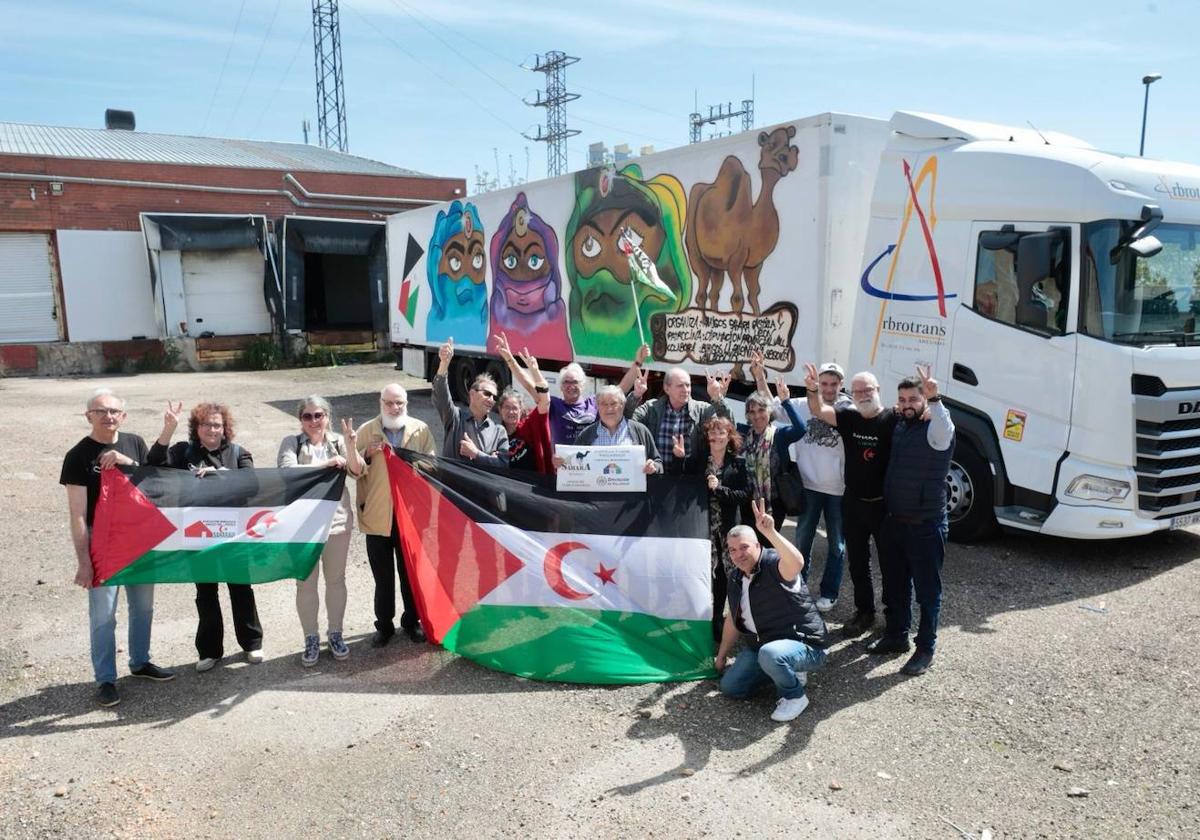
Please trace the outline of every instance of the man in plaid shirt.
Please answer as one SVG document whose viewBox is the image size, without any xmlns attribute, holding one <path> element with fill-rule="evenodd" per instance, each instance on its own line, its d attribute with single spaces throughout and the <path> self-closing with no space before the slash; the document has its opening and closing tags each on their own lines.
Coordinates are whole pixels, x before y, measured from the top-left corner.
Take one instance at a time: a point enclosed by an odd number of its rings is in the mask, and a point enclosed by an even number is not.
<svg viewBox="0 0 1200 840">
<path fill-rule="evenodd" d="M 731 416 L 723 398 L 731 380 L 729 375 L 707 375 L 707 391 L 712 403 L 691 399 L 691 377 L 685 369 L 677 367 L 668 370 L 664 379 L 663 396 L 637 407 L 632 418 L 646 426 L 654 434 L 665 469 L 675 458 L 673 447 L 674 436 L 683 435 L 685 443 L 685 458 L 704 444 L 701 438 L 703 426 L 713 416 Z"/>
</svg>

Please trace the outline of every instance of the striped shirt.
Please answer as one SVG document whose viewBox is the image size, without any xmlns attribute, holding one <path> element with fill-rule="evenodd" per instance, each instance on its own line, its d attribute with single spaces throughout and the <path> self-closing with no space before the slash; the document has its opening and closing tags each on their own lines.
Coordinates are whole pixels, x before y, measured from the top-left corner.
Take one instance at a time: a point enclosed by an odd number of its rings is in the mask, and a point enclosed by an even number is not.
<svg viewBox="0 0 1200 840">
<path fill-rule="evenodd" d="M 628 423 L 626 419 L 622 419 L 615 432 L 611 431 L 601 422 L 597 433 L 596 446 L 632 445 L 636 444 L 630 432 Z"/>
</svg>

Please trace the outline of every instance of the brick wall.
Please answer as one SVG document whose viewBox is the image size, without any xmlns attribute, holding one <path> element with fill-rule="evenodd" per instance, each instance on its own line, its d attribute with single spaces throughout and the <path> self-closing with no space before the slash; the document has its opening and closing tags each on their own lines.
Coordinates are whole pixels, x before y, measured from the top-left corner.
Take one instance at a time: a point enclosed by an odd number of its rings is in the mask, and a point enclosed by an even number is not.
<svg viewBox="0 0 1200 840">
<path fill-rule="evenodd" d="M 94 230 L 139 230 L 139 212 L 185 213 L 260 214 L 273 219 L 287 214 L 355 219 L 382 219 L 386 214 L 376 210 L 348 210 L 299 206 L 282 194 L 209 193 L 169 188 L 153 188 L 64 182 L 62 195 L 54 196 L 47 181 L 0 180 L 0 231 L 77 229 Z M 351 204 L 355 202 L 330 199 L 307 199 L 283 178 L 288 171 L 311 193 L 448 200 L 465 195 L 465 181 L 461 179 L 382 176 L 286 170 L 243 169 L 227 167 L 99 161 L 0 154 L 0 173 L 15 173 L 273 190 L 287 190 L 301 200 L 319 204 Z M 397 212 L 423 205 L 387 204 Z"/>
</svg>

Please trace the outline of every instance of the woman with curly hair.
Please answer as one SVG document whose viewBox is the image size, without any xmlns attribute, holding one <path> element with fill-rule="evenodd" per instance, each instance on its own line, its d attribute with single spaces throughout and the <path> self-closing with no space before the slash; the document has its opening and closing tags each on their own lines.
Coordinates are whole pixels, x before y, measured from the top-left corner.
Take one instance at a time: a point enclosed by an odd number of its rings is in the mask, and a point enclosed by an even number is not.
<svg viewBox="0 0 1200 840">
<path fill-rule="evenodd" d="M 253 468 L 253 458 L 249 452 L 234 442 L 234 421 L 228 406 L 214 402 L 199 403 L 191 411 L 188 418 L 189 440 L 170 445 L 183 411 L 182 403 L 169 403 L 163 419 L 163 429 L 148 455 L 147 464 L 190 470 L 201 477 L 215 470 Z M 199 621 L 195 640 L 198 653 L 196 669 L 200 673 L 211 670 L 223 656 L 224 625 L 217 583 L 196 583 L 196 601 Z M 227 587 L 232 609 L 235 634 L 248 662 L 256 664 L 263 662 L 262 643 L 263 633 L 257 612 L 254 594 L 250 585 L 229 583 Z"/>
<path fill-rule="evenodd" d="M 668 474 L 704 477 L 709 493 L 709 520 L 712 551 L 713 639 L 719 642 L 723 626 L 728 572 L 731 567 L 726 541 L 727 531 L 742 522 L 741 511 L 748 508 L 752 493 L 745 457 L 737 454 L 742 445 L 742 439 L 732 421 L 726 417 L 714 416 L 704 424 L 703 433 L 708 443 L 707 450 L 699 449 L 685 458 L 685 442 L 683 434 L 673 437 L 674 458 L 668 467 Z"/>
</svg>

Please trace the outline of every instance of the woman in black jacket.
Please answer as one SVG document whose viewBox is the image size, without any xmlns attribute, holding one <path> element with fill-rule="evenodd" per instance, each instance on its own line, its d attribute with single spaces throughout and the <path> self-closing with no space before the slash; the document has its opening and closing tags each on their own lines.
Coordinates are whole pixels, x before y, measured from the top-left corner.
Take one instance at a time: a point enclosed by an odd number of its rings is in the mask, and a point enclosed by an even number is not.
<svg viewBox="0 0 1200 840">
<path fill-rule="evenodd" d="M 709 527 L 712 552 L 713 634 L 715 642 L 720 640 L 723 624 L 728 572 L 731 567 L 727 549 L 726 536 L 731 528 L 741 523 L 741 511 L 749 506 L 751 487 L 745 459 L 737 453 L 743 442 L 732 421 L 717 415 L 705 424 L 703 431 L 709 445 L 707 450 L 698 450 L 685 459 L 685 442 L 683 434 L 673 437 L 673 459 L 667 471 L 674 475 L 691 475 L 704 478 L 709 492 Z"/>
<path fill-rule="evenodd" d="M 213 470 L 253 468 L 253 459 L 249 452 L 234 442 L 234 424 L 229 408 L 221 403 L 200 403 L 191 410 L 188 421 L 189 439 L 168 447 L 182 413 L 182 403 L 168 404 L 162 432 L 148 453 L 148 464 L 194 471 L 199 477 Z M 196 601 L 198 615 L 196 645 L 199 657 L 196 666 L 198 672 L 210 671 L 223 656 L 223 639 L 224 627 L 217 583 L 196 583 Z M 228 588 L 236 637 L 250 663 L 263 662 L 262 643 L 263 633 L 257 612 L 254 594 L 250 585 L 229 583 Z"/>
</svg>

